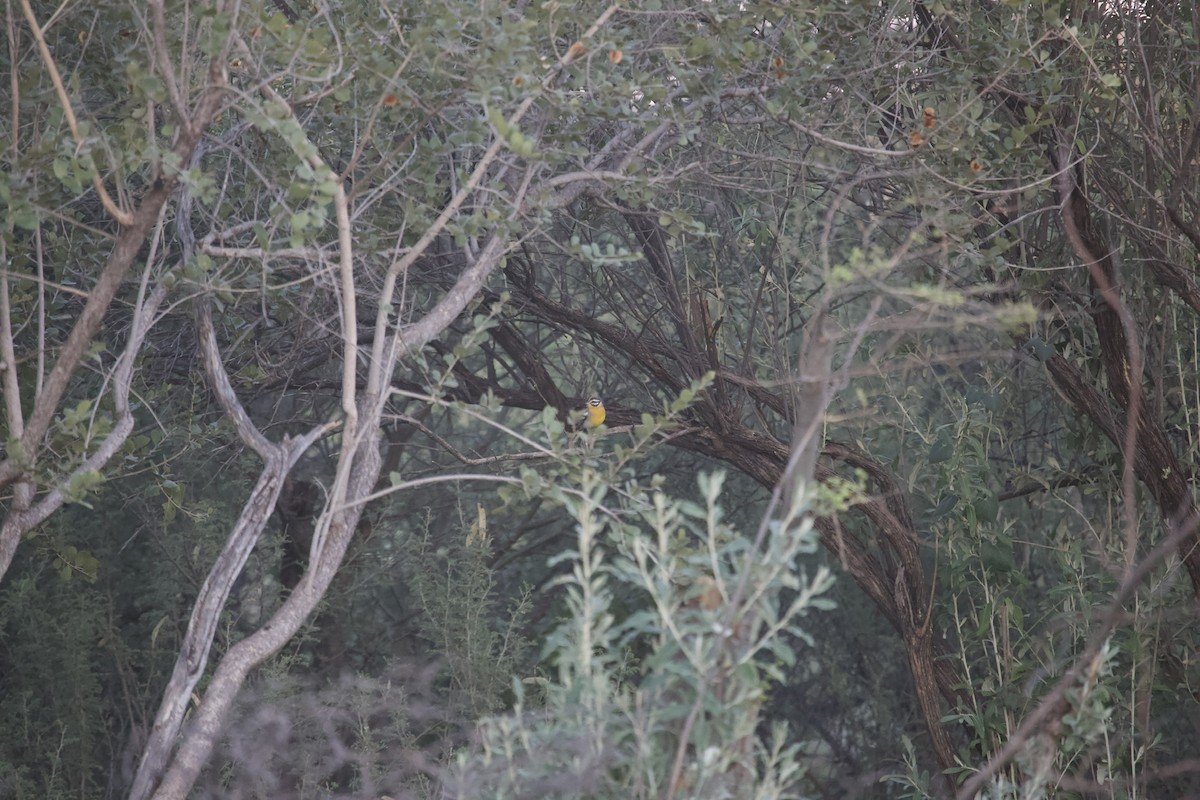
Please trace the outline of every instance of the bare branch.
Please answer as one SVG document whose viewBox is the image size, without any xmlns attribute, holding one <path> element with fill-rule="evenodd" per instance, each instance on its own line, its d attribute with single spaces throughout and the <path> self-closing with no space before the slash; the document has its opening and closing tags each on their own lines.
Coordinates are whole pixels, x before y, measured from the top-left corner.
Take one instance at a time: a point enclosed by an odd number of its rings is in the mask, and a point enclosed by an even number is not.
<svg viewBox="0 0 1200 800">
<path fill-rule="evenodd" d="M 149 0 L 148 5 L 153 25 L 151 40 L 156 61 L 161 72 L 179 124 L 189 126 L 193 124 L 187 109 L 186 100 L 183 94 L 170 57 L 167 51 L 165 18 L 162 0 Z"/>
<path fill-rule="evenodd" d="M 203 298 L 199 303 L 200 344 L 209 380 L 226 414 L 233 422 L 241 438 L 264 459 L 264 467 L 226 541 L 199 591 L 172 676 L 168 683 L 130 795 L 131 800 L 141 800 L 154 792 L 167 766 L 188 706 L 195 688 L 204 674 L 220 617 L 234 585 L 262 533 L 279 497 L 285 478 L 302 454 L 319 438 L 337 426 L 335 421 L 316 426 L 297 439 L 286 438 L 277 445 L 268 441 L 252 422 L 234 393 L 219 353 L 208 304 Z"/>
</svg>

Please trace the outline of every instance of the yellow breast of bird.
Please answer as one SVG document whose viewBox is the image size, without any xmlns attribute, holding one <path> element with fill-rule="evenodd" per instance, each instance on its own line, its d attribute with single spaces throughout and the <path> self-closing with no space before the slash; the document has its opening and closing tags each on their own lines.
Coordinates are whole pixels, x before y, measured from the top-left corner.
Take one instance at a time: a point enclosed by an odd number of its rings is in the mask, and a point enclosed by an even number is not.
<svg viewBox="0 0 1200 800">
<path fill-rule="evenodd" d="M 593 427 L 597 427 L 604 422 L 606 415 L 606 411 L 602 401 L 598 398 L 593 398 L 589 400 L 587 408 L 589 426 Z"/>
</svg>

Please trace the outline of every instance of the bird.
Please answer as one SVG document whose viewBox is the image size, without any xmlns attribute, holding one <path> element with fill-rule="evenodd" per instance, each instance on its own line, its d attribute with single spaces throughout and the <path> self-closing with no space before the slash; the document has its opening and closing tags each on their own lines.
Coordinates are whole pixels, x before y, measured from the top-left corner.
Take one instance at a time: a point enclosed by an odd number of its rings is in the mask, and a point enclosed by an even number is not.
<svg viewBox="0 0 1200 800">
<path fill-rule="evenodd" d="M 600 426 L 604 421 L 606 417 L 606 409 L 601 399 L 597 397 L 593 397 L 588 401 L 587 408 L 587 422 L 589 427 L 595 428 Z"/>
</svg>

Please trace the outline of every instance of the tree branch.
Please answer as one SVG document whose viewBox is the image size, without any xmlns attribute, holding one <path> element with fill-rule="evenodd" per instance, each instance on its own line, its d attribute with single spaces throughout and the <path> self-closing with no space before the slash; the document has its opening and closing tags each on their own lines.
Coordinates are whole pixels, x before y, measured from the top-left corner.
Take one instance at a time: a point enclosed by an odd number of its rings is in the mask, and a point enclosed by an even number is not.
<svg viewBox="0 0 1200 800">
<path fill-rule="evenodd" d="M 46 68 L 56 92 L 68 126 L 79 150 L 87 149 L 86 143 L 79 131 L 73 108 L 64 86 L 56 64 L 45 41 L 43 31 L 34 14 L 29 0 L 19 0 L 22 10 L 36 42 L 42 62 Z M 92 183 L 104 208 L 120 226 L 132 226 L 135 222 L 135 215 L 120 208 L 111 197 L 97 171 L 92 177 Z"/>
</svg>

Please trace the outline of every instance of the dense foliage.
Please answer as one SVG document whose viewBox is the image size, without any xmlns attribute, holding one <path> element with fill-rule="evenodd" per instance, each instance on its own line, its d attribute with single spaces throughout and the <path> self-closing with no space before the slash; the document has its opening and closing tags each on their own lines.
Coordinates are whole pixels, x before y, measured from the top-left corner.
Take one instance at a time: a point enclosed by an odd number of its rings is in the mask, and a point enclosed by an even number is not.
<svg viewBox="0 0 1200 800">
<path fill-rule="evenodd" d="M 1188 3 L 568 2 L 11 2 L 6 3 L 0 196 L 0 371 L 5 449 L 0 478 L 0 797 L 347 797 L 1174 797 L 1198 786 L 1200 559 L 1194 461 L 1200 435 L 1198 208 L 1200 45 Z M 590 396 L 606 404 L 603 426 L 583 422 Z"/>
</svg>

